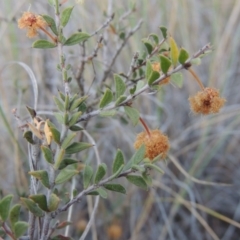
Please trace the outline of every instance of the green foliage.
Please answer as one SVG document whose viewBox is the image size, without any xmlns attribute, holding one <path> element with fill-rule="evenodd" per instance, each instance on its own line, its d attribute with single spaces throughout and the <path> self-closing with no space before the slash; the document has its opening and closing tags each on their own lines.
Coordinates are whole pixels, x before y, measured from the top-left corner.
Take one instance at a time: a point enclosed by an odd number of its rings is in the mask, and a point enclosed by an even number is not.
<svg viewBox="0 0 240 240">
<path fill-rule="evenodd" d="M 68 154 L 72 154 L 77 153 L 86 149 L 92 147 L 92 144 L 84 142 L 75 142 L 73 143 L 67 147 L 65 153 Z"/>
<path fill-rule="evenodd" d="M 114 160 L 112 168 L 113 174 L 115 174 L 122 166 L 123 164 L 124 166 L 124 157 L 122 151 L 119 149 L 118 149 Z"/>
<path fill-rule="evenodd" d="M 131 107 L 125 106 L 124 108 L 125 112 L 130 119 L 132 123 L 134 126 L 138 124 L 140 115 L 139 114 L 138 110 Z"/>
<path fill-rule="evenodd" d="M 28 227 L 29 226 L 27 222 L 21 221 L 17 222 L 14 224 L 14 234 L 16 238 L 18 238 L 22 236 L 27 231 Z"/>
<path fill-rule="evenodd" d="M 42 39 L 40 40 L 36 40 L 32 45 L 33 48 L 43 49 L 54 48 L 58 45 L 57 44 L 52 42 L 47 41 L 47 40 Z"/>
<path fill-rule="evenodd" d="M 93 170 L 91 166 L 87 165 L 86 164 L 83 172 L 83 184 L 85 190 L 89 185 L 93 176 Z"/>
<path fill-rule="evenodd" d="M 112 184 L 105 184 L 103 185 L 105 189 L 106 188 L 108 190 L 117 192 L 121 193 L 126 194 L 126 190 L 122 185 L 118 184 L 110 183 Z"/>
<path fill-rule="evenodd" d="M 58 33 L 55 21 L 53 18 L 47 15 L 41 15 L 43 18 L 48 24 L 48 25 L 52 31 L 55 35 L 58 35 Z"/>
<path fill-rule="evenodd" d="M 141 189 L 147 190 L 148 188 L 148 187 L 146 183 L 142 177 L 141 176 L 133 175 L 129 175 L 125 177 L 127 178 L 126 179 L 131 183 L 137 186 L 138 187 L 143 188 Z"/>
<path fill-rule="evenodd" d="M 98 184 L 102 179 L 105 175 L 106 173 L 107 168 L 106 164 L 103 163 L 99 165 L 97 171 L 95 175 L 94 182 L 96 184 Z"/>
<path fill-rule="evenodd" d="M 54 162 L 53 158 L 53 154 L 51 150 L 47 147 L 42 145 L 41 148 L 41 149 L 43 153 L 44 158 L 48 163 L 53 164 Z"/>
<path fill-rule="evenodd" d="M 70 46 L 74 45 L 79 44 L 87 40 L 90 36 L 89 34 L 82 32 L 78 33 L 75 33 L 70 36 L 64 43 L 64 46 Z"/>
<path fill-rule="evenodd" d="M 20 212 L 21 208 L 21 205 L 19 204 L 14 205 L 11 209 L 9 214 L 9 218 L 11 225 L 11 226 L 15 226 L 14 225 L 19 219 Z"/>
<path fill-rule="evenodd" d="M 107 105 L 112 102 L 113 98 L 113 94 L 111 90 L 109 89 L 107 89 L 104 94 L 101 100 L 100 99 L 99 107 L 102 108 L 103 108 Z"/>
<path fill-rule="evenodd" d="M 178 72 L 171 75 L 171 82 L 178 86 L 180 89 L 182 87 L 183 83 L 183 77 L 182 73 Z"/>
<path fill-rule="evenodd" d="M 41 217 L 45 214 L 44 213 L 33 200 L 26 198 L 21 198 L 21 201 L 26 208 L 37 217 Z"/>
<path fill-rule="evenodd" d="M 123 80 L 119 75 L 115 74 L 114 73 L 115 88 L 116 90 L 115 97 L 116 101 L 121 95 L 123 95 L 126 89 L 126 86 Z"/>
<path fill-rule="evenodd" d="M 13 196 L 14 195 L 9 195 L 5 196 L 2 200 L 1 198 L 0 205 L 0 216 L 3 221 L 6 221 L 9 215 L 10 207 Z"/>
<path fill-rule="evenodd" d="M 69 21 L 73 8 L 74 7 L 69 7 L 65 9 L 64 9 L 61 15 L 61 24 L 64 28 L 66 26 Z"/>
<path fill-rule="evenodd" d="M 35 195 L 30 195 L 29 198 L 33 200 L 42 210 L 47 212 L 49 211 L 47 203 L 47 199 L 45 195 L 43 194 L 37 194 Z"/>
<path fill-rule="evenodd" d="M 64 183 L 71 179 L 74 175 L 78 174 L 78 171 L 76 170 L 65 168 L 64 169 L 60 171 L 60 172 L 57 176 L 55 180 L 55 184 L 58 184 L 56 185 Z"/>
<path fill-rule="evenodd" d="M 29 174 L 34 177 L 41 181 L 41 182 L 46 188 L 50 188 L 49 178 L 48 176 L 48 172 L 44 170 L 40 170 L 36 171 L 30 171 Z"/>
<path fill-rule="evenodd" d="M 166 74 L 168 71 L 171 65 L 171 61 L 166 57 L 162 55 L 160 55 L 161 69 L 164 74 Z"/>
</svg>

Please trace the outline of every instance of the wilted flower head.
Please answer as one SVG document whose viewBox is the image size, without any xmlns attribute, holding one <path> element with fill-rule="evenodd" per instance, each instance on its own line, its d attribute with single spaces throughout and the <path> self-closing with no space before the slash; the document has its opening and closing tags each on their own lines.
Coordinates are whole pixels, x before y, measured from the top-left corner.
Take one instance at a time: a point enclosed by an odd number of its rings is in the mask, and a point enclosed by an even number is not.
<svg viewBox="0 0 240 240">
<path fill-rule="evenodd" d="M 107 234 L 109 238 L 109 239 L 116 240 L 120 239 L 120 236 L 121 238 L 123 232 L 122 229 L 122 227 L 118 224 L 114 223 L 110 225 L 107 230 Z"/>
<path fill-rule="evenodd" d="M 154 130 L 150 130 L 150 137 L 149 134 L 146 132 L 142 132 L 139 134 L 137 136 L 136 140 L 134 144 L 135 149 L 137 149 L 139 148 L 144 144 L 146 148 L 145 157 L 147 157 L 151 160 L 152 160 L 157 156 L 161 154 L 161 158 L 165 158 L 170 147 L 169 141 L 167 136 L 163 135 L 160 130 L 156 129 Z"/>
<path fill-rule="evenodd" d="M 218 113 L 219 111 L 224 105 L 226 101 L 225 99 L 220 97 L 219 95 L 219 91 L 217 89 L 208 87 L 201 91 L 197 92 L 197 94 L 193 96 L 189 97 L 190 107 L 191 105 L 191 110 L 195 113 L 205 114 L 205 115 L 213 113 Z"/>
<path fill-rule="evenodd" d="M 27 28 L 27 37 L 31 38 L 36 36 L 39 29 L 45 29 L 47 25 L 46 21 L 39 15 L 36 15 L 30 12 L 24 12 L 22 16 L 18 21 L 18 26 L 20 29 Z"/>
</svg>

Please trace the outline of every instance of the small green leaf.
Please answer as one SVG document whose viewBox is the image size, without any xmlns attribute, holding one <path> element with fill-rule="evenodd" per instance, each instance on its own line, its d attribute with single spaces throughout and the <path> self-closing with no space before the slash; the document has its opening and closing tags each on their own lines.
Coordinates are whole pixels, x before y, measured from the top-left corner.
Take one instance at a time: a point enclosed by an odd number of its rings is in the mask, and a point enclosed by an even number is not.
<svg viewBox="0 0 240 240">
<path fill-rule="evenodd" d="M 55 184 L 61 184 L 66 182 L 71 179 L 74 175 L 78 174 L 78 172 L 79 171 L 70 169 L 64 168 L 66 169 L 61 170 L 59 174 L 57 176 L 55 180 Z"/>
<path fill-rule="evenodd" d="M 27 230 L 29 225 L 28 224 L 28 223 L 23 221 L 19 221 L 15 223 L 14 226 L 14 234 L 16 238 L 18 238 L 22 236 Z"/>
<path fill-rule="evenodd" d="M 104 189 L 100 187 L 101 188 L 99 188 L 96 190 L 102 198 L 106 199 L 107 197 L 107 193 Z"/>
<path fill-rule="evenodd" d="M 9 218 L 12 228 L 17 221 L 18 221 L 20 213 L 21 207 L 21 205 L 19 204 L 15 204 L 17 205 L 14 205 L 10 211 L 9 216 Z"/>
<path fill-rule="evenodd" d="M 82 114 L 82 112 L 80 111 L 75 113 L 74 113 L 70 119 L 68 123 L 68 127 L 69 125 L 70 127 L 75 124 Z"/>
<path fill-rule="evenodd" d="M 122 95 L 123 95 L 126 89 L 126 86 L 123 80 L 119 75 L 115 74 L 114 73 L 114 77 L 116 92 L 115 99 L 117 99 Z"/>
<path fill-rule="evenodd" d="M 47 200 L 45 195 L 41 194 L 36 194 L 38 195 L 31 195 L 28 197 L 34 201 L 34 202 L 38 204 L 38 205 L 43 211 L 48 212 L 49 210 L 47 204 Z"/>
<path fill-rule="evenodd" d="M 123 164 L 124 166 L 124 157 L 122 151 L 119 149 L 118 149 L 114 160 L 112 168 L 113 174 L 115 174 L 119 169 Z"/>
<path fill-rule="evenodd" d="M 138 81 L 136 87 L 136 91 L 138 91 L 143 88 L 145 84 L 143 80 L 139 80 L 141 81 Z"/>
<path fill-rule="evenodd" d="M 58 90 L 59 98 L 60 96 L 61 100 L 65 102 L 65 96 L 62 92 Z"/>
<path fill-rule="evenodd" d="M 201 63 L 201 58 L 195 58 L 191 60 L 191 64 L 196 65 L 200 65 Z"/>
<path fill-rule="evenodd" d="M 89 34 L 82 32 L 78 32 L 80 33 L 75 33 L 68 38 L 64 43 L 64 46 L 70 46 L 78 44 L 87 40 L 90 36 Z"/>
<path fill-rule="evenodd" d="M 33 200 L 26 198 L 21 198 L 21 200 L 24 206 L 32 213 L 37 217 L 41 217 L 45 214 L 44 213 Z"/>
<path fill-rule="evenodd" d="M 178 47 L 175 41 L 172 37 L 169 37 L 170 50 L 170 54 L 172 62 L 174 67 L 176 66 L 178 61 L 179 53 Z"/>
<path fill-rule="evenodd" d="M 117 171 L 109 178 L 112 179 L 113 179 L 118 177 L 122 171 L 124 167 L 124 165 L 121 165 Z"/>
<path fill-rule="evenodd" d="M 64 28 L 66 26 L 70 18 L 73 8 L 74 7 L 69 7 L 65 9 L 64 9 L 61 15 L 61 24 Z"/>
<path fill-rule="evenodd" d="M 127 163 L 124 168 L 124 171 L 129 169 L 131 168 L 133 164 L 138 164 L 144 159 L 145 153 L 145 145 L 142 145 L 135 153 L 132 157 Z"/>
<path fill-rule="evenodd" d="M 59 97 L 54 96 L 53 99 L 56 105 L 60 111 L 65 112 L 64 103 L 65 102 L 61 102 L 63 101 L 58 98 Z"/>
<path fill-rule="evenodd" d="M 122 95 L 118 98 L 117 99 L 115 103 L 115 106 L 117 106 L 121 104 L 121 103 L 127 99 L 127 96 Z"/>
<path fill-rule="evenodd" d="M 160 77 L 160 73 L 156 71 L 153 71 L 149 79 L 148 80 L 148 85 L 151 86 L 154 82 L 155 81 Z"/>
<path fill-rule="evenodd" d="M 136 90 L 136 85 L 134 85 L 133 88 L 132 87 L 129 91 L 132 96 L 135 92 Z"/>
<path fill-rule="evenodd" d="M 2 200 L 1 198 L 0 205 L 0 216 L 3 221 L 6 221 L 9 215 L 9 212 L 11 203 L 13 196 L 14 195 L 9 195 L 5 196 Z"/>
<path fill-rule="evenodd" d="M 113 95 L 111 90 L 109 89 L 107 89 L 104 94 L 101 100 L 100 101 L 99 107 L 102 108 L 103 108 L 111 102 L 112 102 L 113 98 Z"/>
<path fill-rule="evenodd" d="M 41 40 L 36 40 L 32 45 L 33 48 L 46 49 L 50 48 L 54 48 L 58 45 L 55 43 L 53 43 L 43 39 L 39 39 Z"/>
<path fill-rule="evenodd" d="M 48 210 L 49 208 L 50 212 L 55 211 L 58 207 L 60 200 L 58 196 L 56 194 L 52 193 L 51 193 L 48 204 Z"/>
<path fill-rule="evenodd" d="M 69 110 L 70 99 L 69 98 L 69 94 L 67 94 L 64 101 L 64 110 L 67 111 Z M 61 97 L 61 99 L 62 99 L 62 98 Z"/>
<path fill-rule="evenodd" d="M 104 117 L 112 117 L 118 112 L 115 110 L 107 110 L 105 111 L 101 111 L 99 115 L 99 116 Z"/>
<path fill-rule="evenodd" d="M 160 29 L 162 33 L 164 39 L 168 38 L 167 37 L 167 28 L 162 26 L 161 25 Z"/>
<path fill-rule="evenodd" d="M 95 175 L 94 182 L 96 184 L 97 184 L 101 181 L 104 176 L 105 176 L 107 167 L 106 164 L 103 163 L 99 165 L 97 171 Z"/>
<path fill-rule="evenodd" d="M 121 193 L 126 194 L 126 190 L 122 185 L 118 184 L 111 183 L 109 184 L 105 184 L 102 186 L 108 190 L 117 192 Z"/>
<path fill-rule="evenodd" d="M 146 70 L 145 74 L 147 81 L 148 81 L 151 76 L 153 70 L 152 67 L 151 62 L 148 60 L 146 64 Z"/>
<path fill-rule="evenodd" d="M 153 33 L 148 36 L 150 37 L 154 40 L 155 44 L 159 44 L 159 39 L 157 35 Z"/>
<path fill-rule="evenodd" d="M 86 195 L 91 195 L 95 196 L 99 195 L 99 192 L 96 190 L 90 192 Z"/>
<path fill-rule="evenodd" d="M 34 144 L 35 143 L 33 139 L 33 135 L 32 131 L 27 131 L 25 132 L 24 132 L 23 136 L 30 144 Z"/>
<path fill-rule="evenodd" d="M 66 149 L 70 144 L 73 139 L 75 138 L 76 134 L 77 133 L 70 133 L 64 140 L 61 145 L 62 150 L 63 149 Z"/>
<path fill-rule="evenodd" d="M 53 164 L 54 162 L 53 158 L 53 154 L 51 150 L 49 150 L 51 149 L 47 147 L 42 145 L 41 148 L 41 149 L 43 153 L 43 155 L 45 159 L 48 163 Z"/>
<path fill-rule="evenodd" d="M 82 102 L 78 108 L 78 111 L 81 111 L 82 113 L 86 112 L 87 108 L 87 106 L 85 102 L 83 102 L 83 104 Z"/>
<path fill-rule="evenodd" d="M 85 190 L 89 185 L 91 181 L 93 174 L 93 170 L 91 166 L 87 165 L 86 164 L 83 172 L 83 185 Z"/>
<path fill-rule="evenodd" d="M 148 188 L 147 184 L 146 183 L 142 177 L 141 176 L 133 175 L 130 175 L 126 176 L 126 179 L 131 183 L 145 190 L 149 189 Z"/>
<path fill-rule="evenodd" d="M 178 60 L 180 64 L 183 64 L 188 60 L 189 56 L 188 52 L 183 48 L 181 48 L 180 51 Z"/>
<path fill-rule="evenodd" d="M 178 72 L 171 75 L 171 82 L 178 86 L 180 89 L 182 87 L 183 83 L 183 77 L 182 73 Z"/>
<path fill-rule="evenodd" d="M 89 96 L 84 96 L 80 98 L 75 99 L 77 98 L 73 98 L 70 103 L 70 108 L 69 110 L 70 112 L 74 110 L 80 106 L 87 98 Z M 79 109 L 78 111 L 80 111 Z"/>
<path fill-rule="evenodd" d="M 145 167 L 149 168 L 154 169 L 159 172 L 159 173 L 164 174 L 164 172 L 161 168 L 154 164 L 148 163 L 147 164 L 146 162 Z"/>
<path fill-rule="evenodd" d="M 65 155 L 65 149 L 60 149 L 60 151 L 59 151 L 57 156 L 56 159 L 54 166 L 54 169 L 58 169 L 61 164 L 62 161 Z"/>
<path fill-rule="evenodd" d="M 162 72 L 165 74 L 167 73 L 171 65 L 171 61 L 166 57 L 162 55 L 160 55 L 161 67 Z"/>
<path fill-rule="evenodd" d="M 48 24 L 48 25 L 52 31 L 55 35 L 58 35 L 58 33 L 55 21 L 54 20 L 54 19 L 47 15 L 41 15 L 43 18 Z"/>
<path fill-rule="evenodd" d="M 134 126 L 138 124 L 140 115 L 139 116 L 139 112 L 135 109 L 131 107 L 127 106 L 124 107 L 125 112 L 130 119 L 132 123 Z"/>
<path fill-rule="evenodd" d="M 69 128 L 70 130 L 75 132 L 83 130 L 83 128 L 77 125 L 74 125 Z"/>
<path fill-rule="evenodd" d="M 143 40 L 142 40 L 146 48 L 149 55 L 152 53 L 153 47 L 151 42 L 145 39 Z"/>
<path fill-rule="evenodd" d="M 47 171 L 43 170 L 39 170 L 37 171 L 32 171 L 28 172 L 30 175 L 36 178 L 41 181 L 41 182 L 46 188 L 50 188 L 50 186 L 49 179 Z"/>
<path fill-rule="evenodd" d="M 152 184 L 152 179 L 150 175 L 148 175 L 148 174 L 146 171 L 142 173 L 142 176 L 144 180 L 147 184 L 149 186 L 153 185 Z"/>
<path fill-rule="evenodd" d="M 60 144 L 60 133 L 56 128 L 50 127 L 50 130 L 52 134 L 53 140 L 58 144 Z"/>
<path fill-rule="evenodd" d="M 137 172 L 143 173 L 145 170 L 145 168 L 136 164 L 134 164 L 133 163 L 132 168 L 134 171 L 139 171 Z"/>
<path fill-rule="evenodd" d="M 60 124 L 64 124 L 64 120 L 63 115 L 62 113 L 57 112 L 55 113 L 54 114 L 54 115 L 57 120 Z"/>
<path fill-rule="evenodd" d="M 80 162 L 74 159 L 68 158 L 67 158 L 62 160 L 58 169 L 61 170 L 68 166 L 69 165 L 74 164 Z"/>
<path fill-rule="evenodd" d="M 69 146 L 66 148 L 66 152 L 64 153 L 69 154 L 77 153 L 93 146 L 92 144 L 85 142 L 75 142 L 73 143 Z"/>
</svg>

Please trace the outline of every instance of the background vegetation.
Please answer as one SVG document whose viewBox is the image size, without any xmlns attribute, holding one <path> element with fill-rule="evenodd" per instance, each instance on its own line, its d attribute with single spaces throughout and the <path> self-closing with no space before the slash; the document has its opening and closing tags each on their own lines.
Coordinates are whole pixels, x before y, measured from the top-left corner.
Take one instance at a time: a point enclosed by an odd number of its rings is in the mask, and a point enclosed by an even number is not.
<svg viewBox="0 0 240 240">
<path fill-rule="evenodd" d="M 239 145 L 240 100 L 239 89 L 240 61 L 239 57 L 240 47 L 239 41 L 240 33 L 240 1 L 236 0 L 221 1 L 213 0 L 196 1 L 192 0 L 141 0 L 136 2 L 136 10 L 122 20 L 122 26 L 135 26 L 140 18 L 144 21 L 141 28 L 131 38 L 114 65 L 114 71 L 118 73 L 128 71 L 133 54 L 142 49 L 141 39 L 152 32 L 156 32 L 160 25 L 166 26 L 179 44 L 193 53 L 210 41 L 215 50 L 204 59 L 201 65 L 194 68 L 206 86 L 213 86 L 220 89 L 227 102 L 223 110 L 216 115 L 198 117 L 189 112 L 188 96 L 195 93 L 198 88 L 191 75 L 185 74 L 183 89 L 168 85 L 156 95 L 145 93 L 136 102 L 144 118 L 151 128 L 159 128 L 168 135 L 171 142 L 170 161 L 160 164 L 165 171 L 164 175 L 155 177 L 154 188 L 146 192 L 132 186 L 127 195 L 111 194 L 107 200 L 101 200 L 93 229 L 87 239 L 107 239 L 110 224 L 115 223 L 121 227 L 122 233 L 121 239 L 139 239 L 159 240 L 178 239 L 185 240 L 220 239 L 224 240 L 237 239 L 240 233 L 240 206 L 238 189 L 240 176 L 239 159 L 240 150 Z M 39 14 L 53 11 L 45 1 L 11 0 L 0 2 L 0 35 L 1 43 L 0 52 L 0 86 L 0 188 L 4 195 L 13 192 L 19 195 L 27 195 L 28 185 L 26 148 L 16 122 L 11 112 L 11 108 L 17 108 L 21 117 L 28 117 L 24 105 L 32 105 L 33 97 L 31 82 L 23 67 L 9 62 L 18 61 L 27 64 L 35 74 L 40 91 L 38 113 L 55 110 L 51 104 L 53 96 L 62 85 L 56 69 L 57 56 L 54 50 L 44 51 L 30 48 L 32 40 L 27 39 L 24 33 L 18 29 L 16 20 L 31 6 L 32 11 Z M 133 154 L 133 144 L 136 134 L 142 130 L 141 126 L 133 127 L 131 123 L 120 122 L 119 119 L 95 118 L 90 121 L 88 128 L 97 143 L 101 157 L 106 164 L 112 162 L 114 149 L 121 148 L 127 158 Z M 71 23 L 73 29 L 82 29 L 87 32 L 94 32 L 106 19 L 104 13 L 108 11 L 110 1 L 85 0 L 84 5 L 76 4 Z M 80 235 L 81 226 L 87 221 L 92 210 L 92 202 L 90 197 L 75 206 L 72 220 L 75 226 L 70 228 L 76 238 Z M 116 14 L 112 24 L 117 24 L 118 18 L 129 11 L 130 1 L 112 1 L 112 11 Z M 198 179 L 214 182 L 228 183 L 232 186 L 213 186 L 194 183 L 184 171 Z M 111 57 L 117 45 L 114 31 L 110 28 L 108 32 L 110 45 L 107 57 Z M 81 52 L 75 49 L 68 52 L 69 61 L 76 65 Z M 93 73 L 89 69 L 86 85 L 91 95 Z M 96 59 L 96 76 L 104 66 L 103 62 Z M 95 161 L 93 152 L 89 150 L 88 161 Z M 93 39 L 89 46 L 95 47 Z M 176 160 L 181 166 L 176 167 Z"/>
</svg>

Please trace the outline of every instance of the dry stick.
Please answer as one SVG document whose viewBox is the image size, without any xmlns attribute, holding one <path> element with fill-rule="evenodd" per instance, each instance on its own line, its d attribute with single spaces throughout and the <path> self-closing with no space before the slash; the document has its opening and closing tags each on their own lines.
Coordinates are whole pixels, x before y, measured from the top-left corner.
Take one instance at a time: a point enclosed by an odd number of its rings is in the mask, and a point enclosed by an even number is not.
<svg viewBox="0 0 240 240">
<path fill-rule="evenodd" d="M 57 44 L 60 64 L 62 75 L 62 77 L 64 85 L 65 95 L 69 95 L 70 93 L 70 89 L 69 84 L 66 78 L 67 77 L 65 65 L 65 60 L 63 52 L 63 44 L 59 42 Z M 45 213 L 43 224 L 43 227 L 41 235 L 41 240 L 47 240 L 48 238 L 49 231 L 51 231 L 50 226 L 51 218 L 51 214 L 49 213 Z M 54 184 L 56 172 L 53 167 L 49 167 L 48 175 L 49 175 L 50 188 L 47 193 L 47 199 L 49 200 L 51 194 L 55 183 Z M 59 5 L 58 0 L 55 0 L 55 16 L 56 24 L 58 28 L 59 31 L 61 31 Z M 63 123 L 62 127 L 60 141 L 62 142 L 65 138 L 68 131 L 68 129 Z M 57 157 L 60 151 L 60 146 L 58 146 L 55 155 L 55 157 Z"/>
<path fill-rule="evenodd" d="M 128 41 L 128 40 L 141 26 L 143 22 L 141 19 L 136 26 L 134 27 L 136 28 L 131 29 L 128 33 L 121 45 L 118 47 L 110 63 L 108 66 L 108 67 L 104 72 L 103 76 L 100 82 L 102 83 L 105 82 L 106 79 L 108 75 L 111 71 L 111 69 L 115 62 L 118 56 Z"/>
<path fill-rule="evenodd" d="M 81 93 L 82 96 L 85 95 L 84 87 L 83 82 L 83 78 L 82 78 L 84 70 L 85 63 L 86 63 L 93 60 L 93 58 L 97 57 L 98 52 L 101 47 L 101 42 L 102 44 L 103 38 L 101 34 L 97 42 L 97 44 L 94 49 L 92 53 L 88 56 L 86 56 L 85 51 L 85 47 L 84 42 L 82 46 L 83 48 L 82 53 L 82 57 L 80 67 L 78 68 L 78 72 L 75 77 L 76 80 L 79 86 Z"/>
<path fill-rule="evenodd" d="M 126 100 L 121 103 L 120 105 L 116 106 L 113 104 L 105 108 L 93 111 L 83 115 L 82 116 L 77 122 L 85 121 L 91 118 L 92 117 L 99 115 L 102 111 L 106 111 L 114 109 L 127 104 L 130 102 L 140 94 L 144 92 L 149 89 L 150 89 L 150 87 L 147 83 L 143 88 L 139 90 L 132 95 L 128 96 Z M 172 74 L 177 72 L 183 69 L 185 69 L 185 65 L 189 64 L 191 61 L 192 60 L 196 58 L 205 52 L 205 51 L 210 49 L 211 48 L 209 44 L 207 44 L 204 46 L 190 58 L 188 59 L 184 65 L 179 65 L 175 68 L 166 74 L 163 75 L 158 78 L 153 84 L 156 85 L 167 77 L 172 75 Z"/>
</svg>

